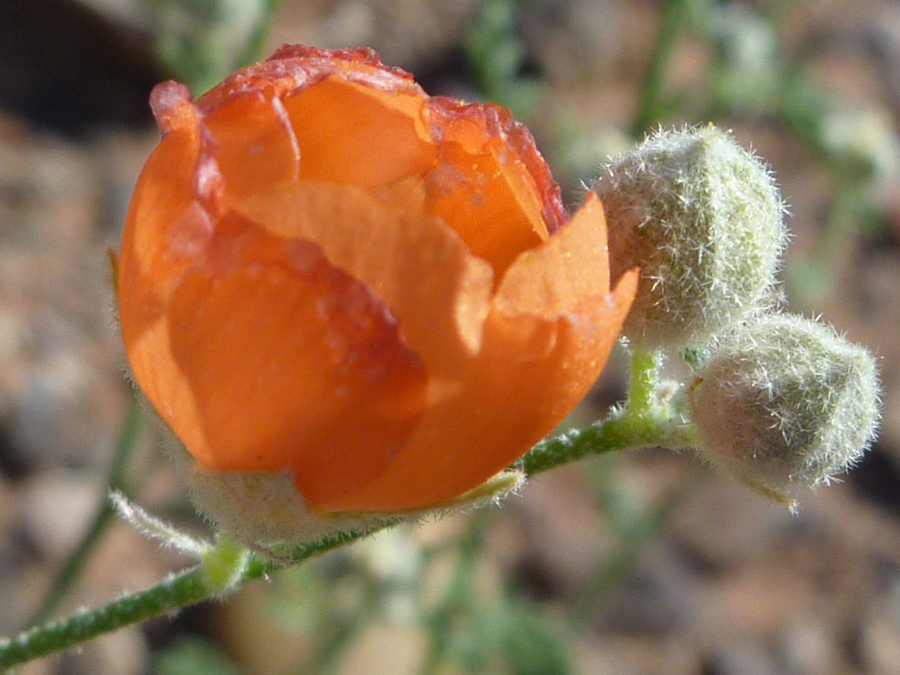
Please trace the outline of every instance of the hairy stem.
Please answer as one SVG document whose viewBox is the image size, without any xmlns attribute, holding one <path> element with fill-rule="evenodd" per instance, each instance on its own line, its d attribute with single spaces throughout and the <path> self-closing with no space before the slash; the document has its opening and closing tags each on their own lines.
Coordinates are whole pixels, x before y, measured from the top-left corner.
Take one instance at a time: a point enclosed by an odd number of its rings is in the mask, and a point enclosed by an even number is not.
<svg viewBox="0 0 900 675">
<path fill-rule="evenodd" d="M 101 608 L 79 613 L 67 619 L 29 630 L 11 640 L 0 643 L 0 671 L 55 652 L 61 651 L 122 627 L 143 621 L 209 598 L 209 590 L 204 582 L 202 570 L 196 567 L 185 572 L 170 577 L 150 589 L 118 599 Z"/>
<path fill-rule="evenodd" d="M 78 645 L 102 634 L 232 592 L 248 581 L 266 576 L 286 565 L 296 564 L 402 522 L 398 519 L 367 530 L 340 532 L 310 543 L 277 552 L 277 560 L 257 555 L 243 556 L 232 541 L 221 539 L 210 556 L 204 555 L 202 564 L 170 577 L 144 591 L 118 599 L 100 608 L 82 612 L 68 619 L 29 630 L 12 639 L 0 640 L 0 671 L 31 660 Z M 654 353 L 635 353 L 633 360 L 628 404 L 604 421 L 584 429 L 574 430 L 538 444 L 517 463 L 529 477 L 591 455 L 638 447 L 659 446 L 676 449 L 692 446 L 695 440 L 694 426 L 675 412 L 673 403 L 661 404 L 658 394 L 658 376 L 660 357 Z"/>
<path fill-rule="evenodd" d="M 646 416 L 659 415 L 659 400 L 658 393 L 660 382 L 660 371 L 662 364 L 662 354 L 657 351 L 640 351 L 636 350 L 632 355 L 626 415 L 640 417 Z"/>
<path fill-rule="evenodd" d="M 663 447 L 674 449 L 692 447 L 695 443 L 695 433 L 692 425 L 666 416 L 633 416 L 621 414 L 593 426 L 573 431 L 539 442 L 519 463 L 529 477 L 582 458 L 588 455 L 601 454 L 621 450 L 645 447 Z"/>
<path fill-rule="evenodd" d="M 145 621 L 203 601 L 224 595 L 222 586 L 216 579 L 210 579 L 209 570 L 202 564 L 167 578 L 158 584 L 143 591 L 123 597 L 97 609 L 81 612 L 67 619 L 28 630 L 12 639 L 0 640 L 0 672 L 43 656 L 62 651 L 123 627 Z M 294 564 L 374 533 L 374 528 L 367 532 L 342 533 L 294 549 L 290 556 L 290 563 Z M 281 568 L 283 563 L 252 555 L 240 575 L 224 591 L 232 592 L 248 581 L 263 577 Z M 226 542 L 223 553 L 226 557 L 231 554 L 232 542 Z"/>
</svg>

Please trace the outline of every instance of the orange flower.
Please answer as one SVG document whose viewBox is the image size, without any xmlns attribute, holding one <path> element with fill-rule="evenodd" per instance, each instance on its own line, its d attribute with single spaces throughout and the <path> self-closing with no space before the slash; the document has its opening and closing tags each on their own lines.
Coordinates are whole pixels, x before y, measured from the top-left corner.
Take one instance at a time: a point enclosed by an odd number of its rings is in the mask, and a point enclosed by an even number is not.
<svg viewBox="0 0 900 675">
<path fill-rule="evenodd" d="M 240 71 L 194 102 L 184 86 L 169 81 L 156 87 L 150 101 L 164 137 L 140 175 L 126 223 L 118 269 L 120 319 L 128 358 L 140 388 L 201 467 L 212 471 L 290 472 L 302 497 L 315 512 L 387 511 L 435 505 L 477 487 L 547 434 L 582 398 L 603 368 L 635 291 L 633 272 L 610 294 L 605 222 L 601 205 L 593 195 L 567 224 L 556 184 L 528 132 L 502 108 L 427 96 L 406 72 L 385 67 L 370 50 L 323 51 L 287 45 L 268 60 Z"/>
</svg>

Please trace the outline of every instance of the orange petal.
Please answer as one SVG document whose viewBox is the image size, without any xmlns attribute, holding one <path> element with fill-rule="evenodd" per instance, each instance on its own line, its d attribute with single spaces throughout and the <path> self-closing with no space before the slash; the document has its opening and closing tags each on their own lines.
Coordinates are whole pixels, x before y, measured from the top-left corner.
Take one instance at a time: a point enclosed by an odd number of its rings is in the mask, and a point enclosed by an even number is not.
<svg viewBox="0 0 900 675">
<path fill-rule="evenodd" d="M 278 238 L 235 214 L 218 222 L 215 237 L 174 291 L 168 312 L 171 356 L 182 377 L 158 382 L 155 390 L 144 390 L 178 436 L 203 467 L 220 470 L 269 471 L 293 469 L 301 491 L 311 503 L 331 499 L 378 476 L 419 419 L 425 406 L 426 375 L 420 359 L 399 341 L 397 324 L 384 305 L 363 285 L 331 266 L 313 243 Z M 194 411 L 167 410 L 166 401 L 192 399 Z"/>
<path fill-rule="evenodd" d="M 185 86 L 167 81 L 154 88 L 151 103 L 164 137 L 143 168 L 135 188 L 124 228 L 118 267 L 119 318 L 125 347 L 136 378 L 144 390 L 153 390 L 163 381 L 180 376 L 168 358 L 168 322 L 165 312 L 170 296 L 185 272 L 203 250 L 212 236 L 214 222 L 207 209 L 214 207 L 220 193 L 220 180 L 213 155 L 214 143 L 201 124 L 202 117 Z M 160 402 L 170 409 L 191 410 L 192 401 L 182 398 Z"/>
<path fill-rule="evenodd" d="M 422 357 L 431 376 L 454 372 L 460 361 L 470 357 L 480 347 L 484 319 L 487 314 L 493 282 L 491 269 L 486 263 L 471 256 L 458 236 L 438 219 L 418 212 L 396 209 L 356 187 L 310 182 L 280 185 L 245 202 L 241 207 L 243 213 L 280 237 L 298 237 L 317 242 L 330 262 L 364 283 L 389 306 L 399 321 L 404 341 Z"/>
<path fill-rule="evenodd" d="M 317 502 L 316 508 L 323 511 L 392 510 L 430 506 L 472 489 L 520 457 L 531 446 L 551 431 L 587 393 L 607 361 L 638 285 L 636 270 L 625 274 L 616 289 L 608 295 L 604 220 L 598 203 L 589 201 L 585 208 L 551 240 L 513 264 L 502 285 L 496 302 L 486 322 L 482 351 L 474 358 L 459 364 L 459 383 L 452 395 L 436 396 L 433 385 L 431 403 L 409 440 L 383 474 L 359 491 L 333 500 Z M 586 275 L 573 274 L 563 263 L 570 254 L 581 264 L 590 264 Z M 516 267 L 522 262 L 530 273 L 519 275 Z M 527 300 L 539 303 L 529 309 Z"/>
<path fill-rule="evenodd" d="M 425 100 L 422 96 L 394 91 L 385 91 L 345 79 L 336 74 L 319 81 L 313 86 L 298 90 L 285 99 L 284 104 L 295 130 L 301 157 L 300 178 L 327 181 L 364 187 L 376 187 L 407 176 L 424 173 L 434 165 L 434 149 L 423 113 Z"/>
<path fill-rule="evenodd" d="M 227 104 L 212 110 L 203 120 L 217 144 L 216 160 L 226 183 L 225 197 L 228 203 L 233 203 L 278 182 L 297 179 L 300 157 L 295 136 L 281 101 L 261 92 L 248 92 L 234 95 Z"/>
<path fill-rule="evenodd" d="M 381 201 L 397 209 L 406 211 L 411 214 L 425 214 L 425 183 L 421 176 L 408 176 L 370 190 L 370 194 L 376 197 Z"/>
<path fill-rule="evenodd" d="M 582 299 L 607 293 L 610 281 L 606 221 L 602 204 L 594 193 L 589 192 L 584 204 L 568 223 L 543 246 L 523 254 L 508 271 L 493 303 L 506 314 L 511 316 L 532 314 L 549 320 L 571 311 Z"/>
<path fill-rule="evenodd" d="M 147 353 L 159 353 L 167 339 L 164 325 L 164 310 L 172 291 L 185 271 L 212 236 L 212 224 L 208 214 L 196 201 L 193 186 L 200 154 L 200 141 L 197 126 L 173 129 L 163 140 L 150 157 L 138 180 L 125 225 L 118 265 L 118 284 L 119 316 L 124 342 L 131 360 Z"/>
<path fill-rule="evenodd" d="M 507 111 L 495 106 L 461 105 L 451 106 L 446 99 L 433 99 L 430 108 L 439 139 L 437 166 L 425 176 L 427 212 L 440 217 L 461 236 L 473 254 L 492 263 L 498 281 L 518 254 L 541 243 L 556 226 L 554 210 L 552 219 L 546 219 L 544 196 L 537 183 L 539 176 L 532 174 L 532 167 L 510 142 L 510 136 L 525 133 L 514 124 Z M 533 139 L 527 138 L 533 150 Z"/>
</svg>

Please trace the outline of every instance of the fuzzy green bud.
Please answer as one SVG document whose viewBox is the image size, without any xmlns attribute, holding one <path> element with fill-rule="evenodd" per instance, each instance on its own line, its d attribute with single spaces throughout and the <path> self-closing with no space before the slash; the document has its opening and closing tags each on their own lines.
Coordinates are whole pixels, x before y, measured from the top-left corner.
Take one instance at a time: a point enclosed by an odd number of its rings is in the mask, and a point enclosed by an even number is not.
<svg viewBox="0 0 900 675">
<path fill-rule="evenodd" d="M 783 220 L 784 208 L 770 172 L 758 158 L 740 146 L 729 134 L 711 126 L 658 132 L 631 151 L 614 160 L 592 188 L 603 200 L 608 222 L 611 272 L 613 280 L 635 265 L 641 269 L 641 283 L 623 332 L 633 343 L 646 349 L 694 347 L 771 303 L 776 274 L 787 235 Z"/>
<path fill-rule="evenodd" d="M 795 315 L 769 314 L 720 338 L 712 356 L 704 365 L 690 391 L 691 414 L 700 439 L 700 452 L 713 464 L 766 493 L 786 502 L 800 488 L 825 484 L 857 462 L 874 438 L 879 416 L 879 389 L 875 361 L 866 349 L 848 342 L 828 327 Z"/>
</svg>

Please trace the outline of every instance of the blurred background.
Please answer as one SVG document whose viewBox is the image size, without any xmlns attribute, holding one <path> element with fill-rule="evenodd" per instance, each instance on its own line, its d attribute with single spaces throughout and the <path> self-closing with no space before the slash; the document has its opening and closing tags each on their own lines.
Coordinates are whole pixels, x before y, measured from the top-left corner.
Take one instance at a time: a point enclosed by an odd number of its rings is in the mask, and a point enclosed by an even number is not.
<svg viewBox="0 0 900 675">
<path fill-rule="evenodd" d="M 76 651 L 28 664 L 22 675 L 341 674 L 464 674 L 879 675 L 900 674 L 900 414 L 900 84 L 900 4 L 892 0 L 487 0 L 0 0 L 0 635 L 11 635 L 43 615 L 61 616 L 152 584 L 190 561 L 147 540 L 99 508 L 110 480 L 147 509 L 203 534 L 151 431 L 134 414 L 113 318 L 108 246 L 116 247 L 135 176 L 158 139 L 146 102 L 153 83 L 171 77 L 187 82 L 197 95 L 233 70 L 289 41 L 321 47 L 372 46 L 388 64 L 411 70 L 430 93 L 501 102 L 529 124 L 572 206 L 604 160 L 657 126 L 715 121 L 771 163 L 790 209 L 793 238 L 782 275 L 791 310 L 829 321 L 880 356 L 885 408 L 880 440 L 843 483 L 804 496 L 797 515 L 709 471 L 690 455 L 648 450 L 589 460 L 544 474 L 501 508 L 390 531 L 247 586 L 231 598 L 112 634 Z M 625 371 L 617 357 L 571 423 L 588 424 L 623 396 Z M 75 581 L 64 595 L 52 590 L 67 569 Z"/>
</svg>

